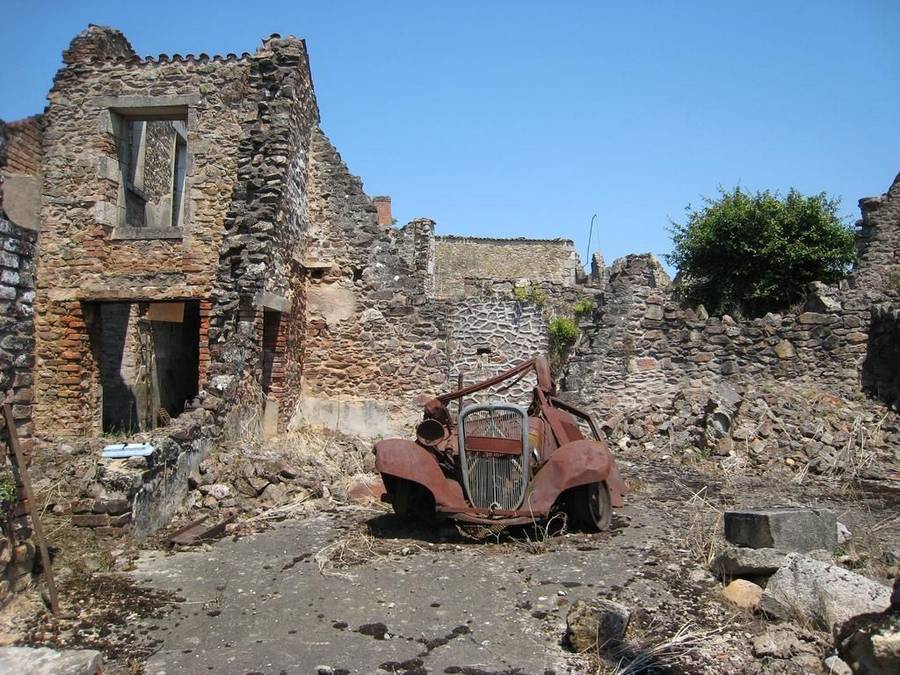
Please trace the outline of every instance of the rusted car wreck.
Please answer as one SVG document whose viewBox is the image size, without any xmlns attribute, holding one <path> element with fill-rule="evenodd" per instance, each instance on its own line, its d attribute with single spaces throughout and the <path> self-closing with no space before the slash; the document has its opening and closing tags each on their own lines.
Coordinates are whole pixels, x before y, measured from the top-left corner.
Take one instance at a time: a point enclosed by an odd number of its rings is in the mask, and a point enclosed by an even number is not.
<svg viewBox="0 0 900 675">
<path fill-rule="evenodd" d="M 492 378 L 434 398 L 424 405 L 424 418 L 416 430 L 416 440 L 386 439 L 375 444 L 376 465 L 385 485 L 383 500 L 391 503 L 398 516 L 438 516 L 464 523 L 492 526 L 507 526 L 541 521 L 556 513 L 565 513 L 572 524 L 594 531 L 609 528 L 612 508 L 622 506 L 625 487 L 602 432 L 589 414 L 559 399 L 547 360 L 538 356 Z M 529 408 L 505 402 L 463 405 L 465 397 L 514 379 L 510 386 L 533 370 L 537 378 Z M 458 415 L 454 420 L 447 405 L 458 400 Z"/>
</svg>

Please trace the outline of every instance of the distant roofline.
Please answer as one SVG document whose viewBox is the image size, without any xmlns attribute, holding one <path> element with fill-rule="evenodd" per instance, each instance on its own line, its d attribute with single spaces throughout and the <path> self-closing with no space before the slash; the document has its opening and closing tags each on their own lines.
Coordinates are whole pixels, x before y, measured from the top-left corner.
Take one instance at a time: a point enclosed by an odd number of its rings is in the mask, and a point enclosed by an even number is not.
<svg viewBox="0 0 900 675">
<path fill-rule="evenodd" d="M 459 241 L 472 241 L 480 243 L 533 243 L 568 244 L 574 246 L 573 240 L 562 238 L 535 238 L 517 237 L 513 238 L 491 237 L 475 236 L 453 235 L 436 235 L 434 240 Z"/>
</svg>

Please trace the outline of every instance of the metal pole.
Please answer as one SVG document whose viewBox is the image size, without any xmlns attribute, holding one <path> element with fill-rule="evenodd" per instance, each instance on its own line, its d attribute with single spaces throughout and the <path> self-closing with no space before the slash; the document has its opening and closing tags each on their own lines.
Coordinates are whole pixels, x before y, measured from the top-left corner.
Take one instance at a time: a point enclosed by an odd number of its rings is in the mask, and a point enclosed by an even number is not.
<svg viewBox="0 0 900 675">
<path fill-rule="evenodd" d="M 589 235 L 586 253 L 585 260 L 585 265 L 590 265 L 590 248 L 592 236 L 592 232 L 595 218 L 596 219 L 598 214 L 594 213 L 592 217 L 590 224 Z"/>
</svg>

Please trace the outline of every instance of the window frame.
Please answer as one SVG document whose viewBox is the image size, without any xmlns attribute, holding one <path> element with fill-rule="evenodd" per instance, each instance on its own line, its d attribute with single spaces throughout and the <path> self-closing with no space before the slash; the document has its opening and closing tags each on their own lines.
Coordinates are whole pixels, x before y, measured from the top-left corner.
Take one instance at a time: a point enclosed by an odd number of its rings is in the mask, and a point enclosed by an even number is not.
<svg viewBox="0 0 900 675">
<path fill-rule="evenodd" d="M 106 155 L 102 158 L 98 170 L 99 174 L 119 184 L 115 203 L 98 202 L 95 212 L 98 222 L 111 229 L 110 238 L 116 240 L 182 239 L 192 219 L 191 189 L 191 178 L 194 170 L 192 147 L 196 132 L 196 106 L 202 100 L 198 94 L 169 96 L 96 96 L 93 102 L 101 109 L 101 130 L 111 136 L 116 150 L 112 156 Z M 123 135 L 123 126 L 132 121 L 181 121 L 184 125 L 185 133 L 183 138 L 185 146 L 184 175 L 179 212 L 174 213 L 174 183 L 172 195 L 171 225 L 162 227 L 133 226 L 126 223 L 126 189 L 142 190 L 136 179 L 130 187 L 127 172 L 128 166 L 123 164 L 120 151 Z M 142 147 L 139 151 L 139 158 L 143 151 L 147 132 L 145 125 L 142 135 Z M 172 169 L 174 175 L 176 159 L 173 152 Z"/>
</svg>

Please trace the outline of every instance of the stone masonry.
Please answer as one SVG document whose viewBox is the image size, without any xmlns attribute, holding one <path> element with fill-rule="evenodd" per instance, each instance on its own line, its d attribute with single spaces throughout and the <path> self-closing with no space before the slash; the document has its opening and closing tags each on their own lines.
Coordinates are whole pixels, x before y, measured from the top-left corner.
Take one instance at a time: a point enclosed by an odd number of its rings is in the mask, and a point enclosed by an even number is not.
<svg viewBox="0 0 900 675">
<path fill-rule="evenodd" d="M 683 308 L 673 297 L 671 283 L 659 263 L 650 255 L 631 255 L 612 264 L 600 308 L 569 361 L 563 384 L 566 395 L 607 421 L 608 431 L 624 443 L 647 443 L 667 446 L 708 445 L 723 455 L 733 454 L 732 441 L 741 440 L 760 459 L 775 456 L 786 443 L 804 450 L 806 459 L 825 459 L 812 467 L 824 470 L 840 462 L 840 452 L 856 444 L 853 434 L 864 433 L 851 418 L 831 428 L 815 419 L 839 397 L 852 402 L 862 387 L 897 407 L 897 287 L 892 283 L 900 268 L 900 176 L 881 198 L 861 200 L 862 216 L 859 226 L 860 259 L 855 273 L 835 287 L 812 283 L 805 305 L 794 310 L 750 320 L 708 316 L 703 307 Z M 723 405 L 715 387 L 722 381 L 739 390 L 725 395 L 729 427 L 732 414 L 757 415 L 755 430 L 732 437 L 729 428 L 708 431 L 707 439 L 683 437 L 687 425 L 716 425 L 713 411 Z M 793 404 L 784 403 L 783 396 L 766 393 L 767 389 L 784 393 L 788 382 L 795 387 L 808 387 Z M 788 408 L 789 426 L 771 428 L 779 412 L 773 408 L 781 400 Z M 886 418 L 885 425 L 874 428 L 878 437 L 898 436 L 895 422 Z M 754 401 L 739 405 L 742 391 Z"/>
<path fill-rule="evenodd" d="M 37 241 L 37 232 L 21 227 L 6 217 L 4 199 L 4 181 L 9 163 L 6 125 L 0 122 L 0 397 L 10 403 L 17 434 L 28 462 L 34 445 L 34 426 L 32 420 L 32 378 L 34 331 L 34 273 L 33 262 Z M 31 539 L 31 527 L 24 515 L 21 505 L 15 505 L 12 521 L 3 525 L 10 528 L 0 543 L 0 602 L 4 602 L 8 593 L 25 588 L 35 560 L 35 546 Z M 2 444 L 7 447 L 8 432 L 3 421 Z M 2 465 L 5 478 L 12 478 Z"/>
<path fill-rule="evenodd" d="M 583 271 L 572 242 L 568 240 L 524 239 L 503 239 L 476 237 L 440 236 L 435 238 L 435 287 L 438 297 L 452 298 L 466 296 L 466 280 L 484 279 L 505 280 L 527 279 L 534 282 L 573 286 Z"/>
</svg>

